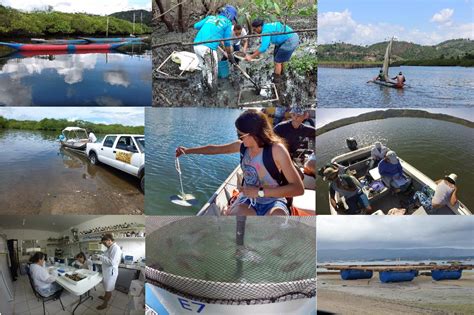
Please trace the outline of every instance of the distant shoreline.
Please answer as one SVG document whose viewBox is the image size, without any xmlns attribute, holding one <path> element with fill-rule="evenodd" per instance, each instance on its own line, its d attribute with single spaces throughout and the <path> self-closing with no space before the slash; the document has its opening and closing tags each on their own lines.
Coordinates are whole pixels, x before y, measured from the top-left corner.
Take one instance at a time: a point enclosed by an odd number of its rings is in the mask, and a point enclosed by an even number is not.
<svg viewBox="0 0 474 315">
<path fill-rule="evenodd" d="M 335 129 L 356 123 L 391 118 L 423 118 L 444 121 L 459 124 L 470 128 L 474 128 L 474 122 L 444 114 L 436 114 L 420 110 L 400 109 L 390 109 L 386 110 L 380 110 L 362 114 L 355 117 L 351 117 L 345 118 L 335 121 L 316 129 L 316 137 Z"/>
</svg>

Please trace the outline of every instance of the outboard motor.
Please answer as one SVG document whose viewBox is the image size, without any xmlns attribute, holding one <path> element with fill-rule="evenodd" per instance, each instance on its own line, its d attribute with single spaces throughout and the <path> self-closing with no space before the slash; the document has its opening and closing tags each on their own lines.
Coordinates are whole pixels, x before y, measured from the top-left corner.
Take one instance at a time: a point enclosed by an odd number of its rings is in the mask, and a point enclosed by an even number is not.
<svg viewBox="0 0 474 315">
<path fill-rule="evenodd" d="M 349 150 L 354 151 L 358 149 L 358 145 L 356 140 L 352 137 L 346 139 L 346 144 Z"/>
</svg>

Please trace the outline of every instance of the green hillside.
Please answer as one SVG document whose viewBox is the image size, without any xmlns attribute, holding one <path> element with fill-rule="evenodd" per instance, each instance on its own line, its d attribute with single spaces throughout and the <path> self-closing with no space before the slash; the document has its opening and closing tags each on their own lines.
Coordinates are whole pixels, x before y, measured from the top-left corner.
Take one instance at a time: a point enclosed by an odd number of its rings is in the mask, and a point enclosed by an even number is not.
<svg viewBox="0 0 474 315">
<path fill-rule="evenodd" d="M 109 15 L 119 19 L 124 20 L 131 22 L 133 22 L 133 16 L 135 12 L 135 23 L 140 23 L 142 18 L 143 25 L 144 24 L 148 26 L 151 26 L 152 17 L 152 13 L 151 11 L 141 10 L 130 10 L 132 11 L 127 11 L 117 12 Z"/>
<path fill-rule="evenodd" d="M 454 39 L 431 46 L 427 46 L 401 41 L 394 41 L 392 47 L 392 52 L 391 63 L 395 65 L 408 65 L 412 64 L 429 65 L 451 65 L 474 66 L 474 41 L 467 39 Z M 326 44 L 318 46 L 318 56 L 321 63 L 330 62 L 353 62 L 382 63 L 385 53 L 388 41 L 366 46 L 362 46 L 343 43 Z"/>
</svg>

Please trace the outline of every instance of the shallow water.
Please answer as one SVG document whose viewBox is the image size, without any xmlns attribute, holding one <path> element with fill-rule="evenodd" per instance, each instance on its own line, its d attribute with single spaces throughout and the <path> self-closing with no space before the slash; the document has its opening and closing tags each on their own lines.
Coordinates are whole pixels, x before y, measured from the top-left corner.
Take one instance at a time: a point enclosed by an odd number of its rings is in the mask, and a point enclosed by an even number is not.
<svg viewBox="0 0 474 315">
<path fill-rule="evenodd" d="M 67 213 L 84 214 L 106 213 L 113 214 L 134 214 L 143 212 L 144 204 L 143 194 L 139 190 L 139 180 L 132 176 L 104 165 L 92 165 L 85 156 L 60 148 L 60 144 L 55 140 L 60 132 L 47 132 L 10 130 L 4 131 L 0 130 L 0 146 L 7 149 L 0 156 L 0 202 L 3 214 L 35 214 L 42 213 L 63 214 Z"/>
<path fill-rule="evenodd" d="M 116 52 L 112 52 L 39 55 L 32 55 L 27 52 L 20 52 L 0 59 L 0 105 L 7 106 L 67 106 L 71 105 L 128 106 L 150 106 L 152 97 L 151 93 L 151 52 L 135 46 L 135 52 L 127 54 Z"/>
<path fill-rule="evenodd" d="M 458 198 L 472 211 L 474 204 L 474 197 L 470 190 L 471 185 L 474 180 L 474 164 L 472 158 L 474 151 L 472 140 L 474 136 L 474 129 L 448 122 L 429 119 L 413 118 L 391 118 L 387 119 L 357 123 L 330 131 L 316 138 L 317 166 L 321 167 L 330 161 L 333 157 L 349 151 L 346 146 L 345 139 L 349 137 L 355 137 L 360 148 L 372 144 L 376 141 L 380 141 L 394 151 L 403 159 L 432 179 L 437 180 L 450 173 L 456 173 L 458 177 Z M 317 213 L 322 214 L 329 214 L 328 197 L 328 186 L 318 175 L 317 184 Z"/>
<path fill-rule="evenodd" d="M 211 144 L 223 144 L 235 141 L 237 138 L 234 123 L 242 111 L 235 109 L 203 108 L 146 108 L 146 115 L 145 132 L 147 137 L 146 160 L 146 195 L 145 200 L 146 215 L 195 215 L 239 163 L 239 154 L 206 156 L 202 155 L 186 155 L 179 158 L 181 167 L 184 190 L 185 194 L 193 194 L 197 199 L 196 205 L 189 207 L 183 207 L 171 203 L 170 197 L 179 193 L 180 189 L 179 177 L 175 167 L 175 150 L 177 146 L 193 147 Z"/>
<path fill-rule="evenodd" d="M 319 107 L 369 107 L 373 108 L 380 107 L 435 107 L 458 106 L 474 106 L 474 69 L 458 67 L 428 67 L 403 66 L 390 68 L 390 76 L 394 77 L 401 70 L 406 77 L 408 86 L 403 89 L 396 89 L 365 82 L 377 76 L 378 68 L 347 69 L 319 67 L 318 72 L 318 99 L 317 103 Z"/>
</svg>

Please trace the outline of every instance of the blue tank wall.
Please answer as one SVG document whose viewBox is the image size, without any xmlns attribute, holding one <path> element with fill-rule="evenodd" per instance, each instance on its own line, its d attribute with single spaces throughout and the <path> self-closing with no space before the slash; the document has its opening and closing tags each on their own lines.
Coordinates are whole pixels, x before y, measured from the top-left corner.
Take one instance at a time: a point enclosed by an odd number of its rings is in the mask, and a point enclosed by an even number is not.
<svg viewBox="0 0 474 315">
<path fill-rule="evenodd" d="M 462 270 L 432 270 L 431 273 L 433 280 L 437 281 L 444 280 L 449 280 L 449 279 L 453 280 L 457 280 L 461 278 L 462 274 Z"/>
<path fill-rule="evenodd" d="M 383 271 L 379 272 L 379 278 L 381 282 L 386 283 L 393 282 L 412 281 L 415 276 L 415 272 L 416 271 L 412 270 L 410 271 Z"/>
<path fill-rule="evenodd" d="M 348 280 L 367 279 L 371 279 L 373 275 L 373 272 L 371 271 L 356 270 L 352 269 L 349 269 L 345 270 L 341 270 L 340 275 L 341 273 L 341 278 L 344 280 Z"/>
</svg>

